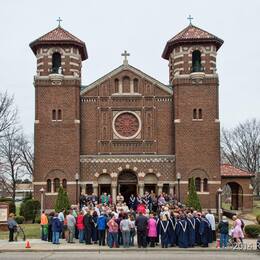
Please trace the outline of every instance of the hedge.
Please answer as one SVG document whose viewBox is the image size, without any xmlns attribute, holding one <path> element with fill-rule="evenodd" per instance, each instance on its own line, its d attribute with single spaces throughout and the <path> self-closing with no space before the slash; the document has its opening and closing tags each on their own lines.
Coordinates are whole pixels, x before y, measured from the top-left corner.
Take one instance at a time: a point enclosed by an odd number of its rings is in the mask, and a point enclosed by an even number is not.
<svg viewBox="0 0 260 260">
<path fill-rule="evenodd" d="M 249 236 L 247 237 L 256 238 L 258 237 L 259 234 L 260 236 L 260 225 L 255 225 L 251 224 L 253 225 L 246 225 L 245 228 L 245 233 Z"/>
<path fill-rule="evenodd" d="M 24 217 L 26 221 L 33 221 L 31 222 L 35 223 L 35 218 L 36 220 L 37 215 L 40 215 L 40 202 L 38 200 L 30 199 L 21 204 L 20 211 L 20 215 Z"/>
<path fill-rule="evenodd" d="M 14 214 L 16 213 L 16 209 L 15 202 L 10 198 L 0 198 L 0 202 L 5 202 L 9 204 L 9 213 L 14 213 Z"/>
<path fill-rule="evenodd" d="M 17 216 L 16 215 L 15 220 L 18 224 L 23 224 L 23 223 L 25 219 L 23 216 Z"/>
</svg>

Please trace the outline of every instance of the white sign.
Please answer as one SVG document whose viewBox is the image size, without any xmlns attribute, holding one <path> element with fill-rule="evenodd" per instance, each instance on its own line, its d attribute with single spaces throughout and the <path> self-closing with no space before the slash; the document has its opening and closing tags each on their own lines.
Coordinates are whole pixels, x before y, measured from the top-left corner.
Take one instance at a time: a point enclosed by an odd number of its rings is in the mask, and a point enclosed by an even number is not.
<svg viewBox="0 0 260 260">
<path fill-rule="evenodd" d="M 7 222 L 8 216 L 8 209 L 6 208 L 0 208 L 0 222 Z"/>
</svg>

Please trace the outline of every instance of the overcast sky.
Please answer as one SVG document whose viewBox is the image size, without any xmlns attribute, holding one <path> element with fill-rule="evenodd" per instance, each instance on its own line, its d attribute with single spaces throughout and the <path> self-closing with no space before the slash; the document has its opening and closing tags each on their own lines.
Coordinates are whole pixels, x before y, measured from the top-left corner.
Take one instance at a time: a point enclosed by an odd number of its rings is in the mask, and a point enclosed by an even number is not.
<svg viewBox="0 0 260 260">
<path fill-rule="evenodd" d="M 33 134 L 34 111 L 34 96 L 33 77 L 36 71 L 36 60 L 29 47 L 29 43 L 57 26 L 56 20 L 59 16 L 63 19 L 62 26 L 76 36 L 86 42 L 89 58 L 83 65 L 83 84 L 88 84 L 122 64 L 121 52 L 126 49 L 130 54 L 129 63 L 166 84 L 168 83 L 168 62 L 160 57 L 167 41 L 188 25 L 187 17 L 190 13 L 194 17 L 193 24 L 210 32 L 224 40 L 224 44 L 218 52 L 217 64 L 220 81 L 220 112 L 221 126 L 232 127 L 245 120 L 255 117 L 260 119 L 260 83 L 260 23 L 259 19 L 260 7 L 260 0 L 243 1 L 239 0 L 220 0 L 216 1 L 204 0 L 187 0 L 183 1 L 167 0 L 81 0 L 46 0 L 42 1 L 30 0 L 0 0 L 0 45 L 1 49 L 0 58 L 1 91 L 8 90 L 9 95 L 14 94 L 21 122 L 28 136 Z"/>
</svg>

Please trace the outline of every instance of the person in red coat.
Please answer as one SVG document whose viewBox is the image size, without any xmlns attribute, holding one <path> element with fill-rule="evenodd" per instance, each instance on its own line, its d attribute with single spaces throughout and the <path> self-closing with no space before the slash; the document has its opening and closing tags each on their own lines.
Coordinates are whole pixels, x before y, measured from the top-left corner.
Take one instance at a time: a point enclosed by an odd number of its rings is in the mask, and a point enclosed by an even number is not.
<svg viewBox="0 0 260 260">
<path fill-rule="evenodd" d="M 82 243 L 84 242 L 84 226 L 83 217 L 84 219 L 83 213 L 84 212 L 80 211 L 78 216 L 77 217 L 77 223 L 76 221 L 77 228 L 79 232 L 79 242 Z"/>
</svg>

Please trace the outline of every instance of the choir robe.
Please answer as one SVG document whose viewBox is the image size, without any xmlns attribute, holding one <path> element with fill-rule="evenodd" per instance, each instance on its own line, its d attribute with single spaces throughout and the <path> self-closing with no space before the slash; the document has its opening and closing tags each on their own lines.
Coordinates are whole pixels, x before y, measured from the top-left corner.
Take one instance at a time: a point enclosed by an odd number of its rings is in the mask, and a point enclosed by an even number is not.
<svg viewBox="0 0 260 260">
<path fill-rule="evenodd" d="M 201 238 L 202 246 L 207 247 L 208 247 L 208 243 L 210 242 L 210 238 L 211 234 L 212 233 L 210 224 L 206 218 L 201 218 L 200 229 L 199 227 L 199 232 L 201 236 Z"/>
<path fill-rule="evenodd" d="M 169 234 L 169 244 L 172 246 L 176 245 L 177 243 L 176 228 L 177 222 L 175 218 L 176 217 L 171 217 L 169 221 L 170 221 Z"/>
<path fill-rule="evenodd" d="M 196 217 L 195 219 L 196 223 L 195 228 L 195 235 L 196 245 L 201 245 L 201 236 L 199 232 L 201 220 L 199 217 Z"/>
<path fill-rule="evenodd" d="M 135 196 L 130 196 L 129 201 L 129 206 L 130 210 L 131 208 L 135 210 L 136 208 L 136 200 Z"/>
<path fill-rule="evenodd" d="M 196 242 L 196 235 L 195 231 L 196 225 L 196 220 L 193 218 L 187 218 L 188 227 L 189 233 L 189 245 L 190 247 L 194 247 Z"/>
<path fill-rule="evenodd" d="M 178 239 L 178 246 L 181 248 L 188 248 L 189 244 L 189 235 L 188 224 L 186 219 L 182 219 L 177 222 L 176 228 L 176 232 Z"/>
<path fill-rule="evenodd" d="M 169 241 L 169 236 L 170 228 L 169 230 L 170 225 L 170 221 L 169 220 L 165 221 L 160 220 L 158 223 L 158 232 L 161 237 L 161 243 L 162 247 L 168 247 Z"/>
</svg>

